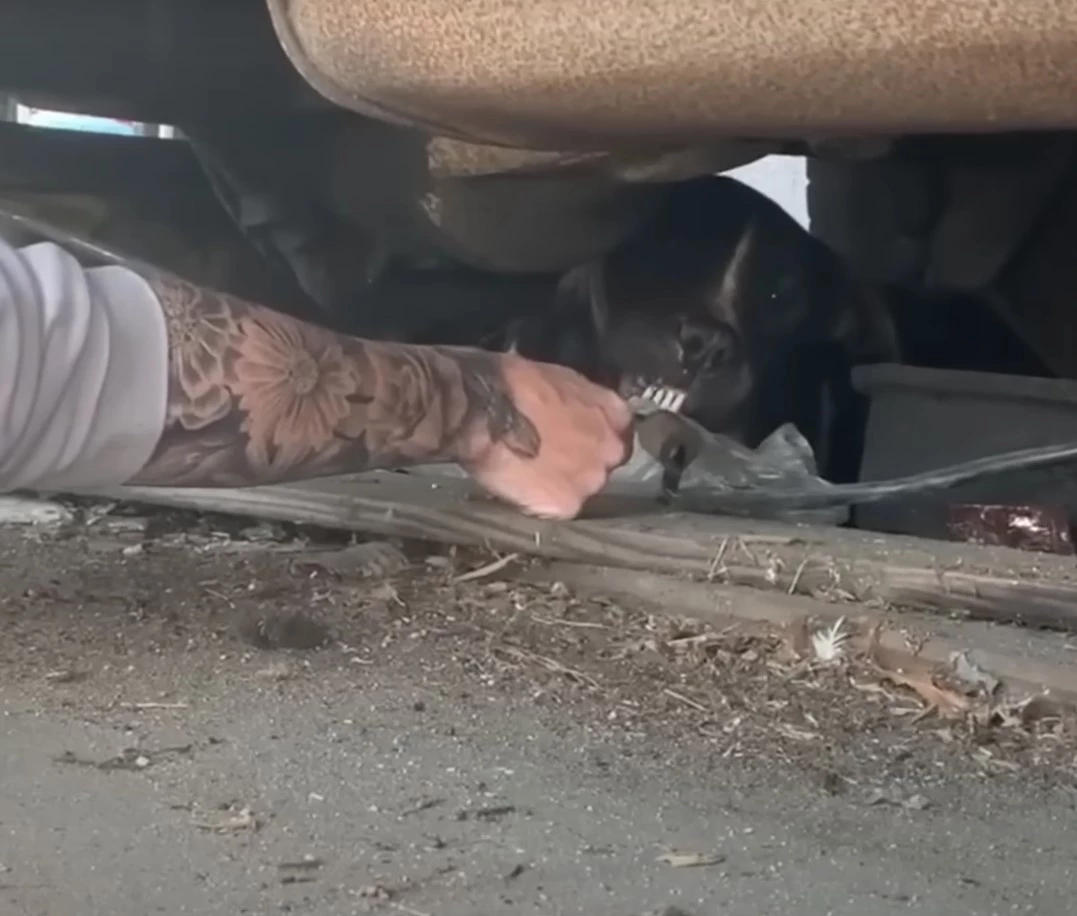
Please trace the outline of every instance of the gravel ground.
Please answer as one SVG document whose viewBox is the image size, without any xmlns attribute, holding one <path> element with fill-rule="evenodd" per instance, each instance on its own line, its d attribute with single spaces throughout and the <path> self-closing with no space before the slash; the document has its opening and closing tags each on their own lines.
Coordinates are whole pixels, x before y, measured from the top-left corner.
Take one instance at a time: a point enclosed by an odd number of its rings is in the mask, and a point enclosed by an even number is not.
<svg viewBox="0 0 1077 916">
<path fill-rule="evenodd" d="M 254 913 L 554 914 L 737 913 L 1069 913 L 1077 882 L 1073 864 L 1076 747 L 1067 721 L 987 723 L 925 715 L 919 696 L 854 665 L 808 665 L 793 657 L 790 633 L 720 631 L 599 598 L 574 597 L 562 587 L 521 586 L 487 555 L 435 553 L 419 545 L 350 545 L 327 536 L 180 514 L 114 515 L 56 530 L 0 529 L 0 623 L 0 912 L 39 914 Z"/>
</svg>

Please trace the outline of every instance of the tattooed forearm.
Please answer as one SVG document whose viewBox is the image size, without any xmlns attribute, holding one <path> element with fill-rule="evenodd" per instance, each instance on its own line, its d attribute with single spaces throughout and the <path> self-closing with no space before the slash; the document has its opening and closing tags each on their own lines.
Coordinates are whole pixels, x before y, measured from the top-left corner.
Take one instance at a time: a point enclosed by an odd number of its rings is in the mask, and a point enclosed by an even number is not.
<svg viewBox="0 0 1077 916">
<path fill-rule="evenodd" d="M 337 334 L 167 275 L 145 273 L 165 310 L 169 343 L 169 392 L 166 428 L 153 457 L 133 483 L 169 486 L 241 486 L 438 461 L 468 460 L 493 443 L 501 443 L 523 457 L 535 457 L 540 445 L 537 429 L 510 401 L 497 355 L 476 350 L 411 346 L 365 341 Z"/>
</svg>

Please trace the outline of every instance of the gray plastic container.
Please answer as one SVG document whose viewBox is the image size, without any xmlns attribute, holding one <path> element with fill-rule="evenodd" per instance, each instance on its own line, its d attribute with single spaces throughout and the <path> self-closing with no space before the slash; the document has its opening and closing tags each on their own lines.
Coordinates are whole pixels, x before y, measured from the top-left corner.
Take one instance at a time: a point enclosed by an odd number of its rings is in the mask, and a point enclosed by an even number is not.
<svg viewBox="0 0 1077 916">
<path fill-rule="evenodd" d="M 853 372 L 853 386 L 871 399 L 860 477 L 863 482 L 898 477 L 1018 449 L 1077 442 L 1077 382 L 971 372 L 924 369 L 888 364 L 857 367 Z M 1071 519 L 1077 516 L 1077 466 L 1010 474 L 971 483 L 932 497 L 909 498 L 856 508 L 855 519 L 860 528 L 938 538 L 948 537 L 949 505 L 967 503 L 1004 503 L 1061 507 Z"/>
</svg>

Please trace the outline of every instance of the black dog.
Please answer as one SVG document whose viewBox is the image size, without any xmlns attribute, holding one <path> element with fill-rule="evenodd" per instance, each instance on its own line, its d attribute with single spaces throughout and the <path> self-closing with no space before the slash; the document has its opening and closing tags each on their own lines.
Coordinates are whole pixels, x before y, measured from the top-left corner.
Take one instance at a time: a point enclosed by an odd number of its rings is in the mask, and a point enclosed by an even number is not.
<svg viewBox="0 0 1077 916">
<path fill-rule="evenodd" d="M 858 278 L 840 256 L 807 231 L 770 198 L 731 178 L 711 177 L 672 186 L 654 221 L 602 261 L 570 272 L 560 284 L 553 308 L 517 323 L 508 341 L 521 355 L 567 365 L 627 396 L 656 391 L 710 431 L 724 433 L 753 448 L 781 424 L 793 423 L 812 445 L 820 472 L 837 483 L 857 480 L 868 402 L 850 387 L 851 367 L 871 362 L 902 362 L 918 366 L 1041 375 L 1048 370 L 987 305 L 974 299 L 925 295 Z"/>
<path fill-rule="evenodd" d="M 899 355 L 896 333 L 882 297 L 869 285 L 856 281 L 836 255 L 766 196 L 731 178 L 711 177 L 674 186 L 653 222 L 601 262 L 572 271 L 562 284 L 552 312 L 525 320 L 513 329 L 512 340 L 521 355 L 572 366 L 592 379 L 631 395 L 657 388 L 672 392 L 680 410 L 711 430 L 729 435 L 753 448 L 782 423 L 793 422 L 812 444 L 824 472 L 849 475 L 826 459 L 835 431 L 834 417 L 854 410 L 855 396 L 848 384 L 849 367 L 859 362 L 896 360 Z"/>
</svg>

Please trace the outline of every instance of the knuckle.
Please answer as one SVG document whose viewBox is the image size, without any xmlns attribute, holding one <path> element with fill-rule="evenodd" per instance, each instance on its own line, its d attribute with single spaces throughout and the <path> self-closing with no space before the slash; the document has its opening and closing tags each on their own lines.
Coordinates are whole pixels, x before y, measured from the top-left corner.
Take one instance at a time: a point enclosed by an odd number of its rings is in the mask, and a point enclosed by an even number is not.
<svg viewBox="0 0 1077 916">
<path fill-rule="evenodd" d="M 602 452 L 605 468 L 608 470 L 619 466 L 629 459 L 631 453 L 632 445 L 631 438 L 624 435 L 613 435 L 606 438 Z"/>
<path fill-rule="evenodd" d="M 556 520 L 568 520 L 574 518 L 579 512 L 582 507 L 582 500 L 577 497 L 566 497 L 568 496 L 549 502 L 545 507 L 543 514 L 544 518 Z"/>
<path fill-rule="evenodd" d="M 590 496 L 600 491 L 605 485 L 608 479 L 608 469 L 604 466 L 595 466 L 587 476 L 585 481 L 586 491 L 586 496 Z"/>
</svg>

